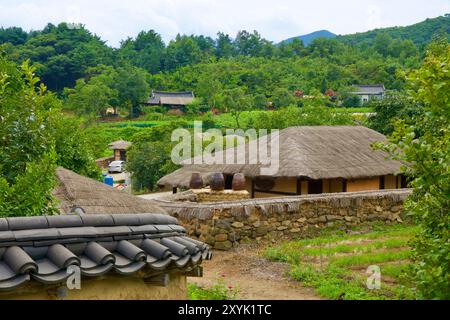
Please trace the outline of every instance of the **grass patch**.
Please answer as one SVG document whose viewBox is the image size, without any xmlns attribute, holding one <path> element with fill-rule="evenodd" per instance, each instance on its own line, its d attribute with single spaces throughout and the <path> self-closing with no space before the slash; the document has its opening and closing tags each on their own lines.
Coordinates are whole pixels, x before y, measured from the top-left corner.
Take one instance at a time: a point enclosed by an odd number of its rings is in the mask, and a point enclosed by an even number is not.
<svg viewBox="0 0 450 320">
<path fill-rule="evenodd" d="M 342 112 L 359 113 L 370 113 L 374 112 L 374 109 L 370 107 L 342 107 L 338 108 L 334 108 L 333 110 L 336 112 Z"/>
<path fill-rule="evenodd" d="M 208 288 L 205 288 L 192 283 L 188 283 L 188 294 L 189 300 L 236 300 L 238 295 L 238 290 L 232 286 L 225 284 L 224 278 L 219 278 L 216 284 Z"/>
<path fill-rule="evenodd" d="M 408 260 L 410 253 L 408 246 L 409 241 L 417 231 L 417 227 L 405 225 L 393 225 L 391 226 L 375 226 L 372 230 L 362 234 L 333 234 L 330 230 L 315 238 L 286 242 L 276 246 L 267 248 L 264 253 L 265 257 L 271 260 L 287 262 L 291 265 L 289 276 L 307 286 L 314 287 L 319 295 L 331 299 L 415 299 L 414 286 L 405 274 L 410 264 Z M 381 273 L 381 289 L 368 289 L 366 283 L 369 275 L 366 271 L 368 267 L 374 265 L 379 266 Z"/>
</svg>

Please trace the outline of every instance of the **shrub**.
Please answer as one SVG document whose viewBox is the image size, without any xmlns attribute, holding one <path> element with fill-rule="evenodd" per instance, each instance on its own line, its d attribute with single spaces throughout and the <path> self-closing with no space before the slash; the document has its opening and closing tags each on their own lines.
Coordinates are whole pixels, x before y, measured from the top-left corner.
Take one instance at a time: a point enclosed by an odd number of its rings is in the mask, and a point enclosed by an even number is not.
<svg viewBox="0 0 450 320">
<path fill-rule="evenodd" d="M 450 93 L 448 87 L 450 80 L 450 45 L 446 43 L 433 43 L 421 69 L 409 74 L 409 92 L 416 101 L 424 105 L 424 112 L 411 123 L 407 123 L 403 120 L 397 120 L 389 144 L 384 147 L 396 158 L 407 162 L 410 166 L 403 168 L 410 180 L 410 185 L 413 189 L 413 193 L 406 201 L 405 208 L 413 215 L 420 227 L 420 232 L 412 244 L 412 258 L 414 262 L 412 274 L 416 282 L 420 297 L 427 299 L 450 299 L 450 189 L 450 174 L 449 170 L 450 156 Z"/>
</svg>

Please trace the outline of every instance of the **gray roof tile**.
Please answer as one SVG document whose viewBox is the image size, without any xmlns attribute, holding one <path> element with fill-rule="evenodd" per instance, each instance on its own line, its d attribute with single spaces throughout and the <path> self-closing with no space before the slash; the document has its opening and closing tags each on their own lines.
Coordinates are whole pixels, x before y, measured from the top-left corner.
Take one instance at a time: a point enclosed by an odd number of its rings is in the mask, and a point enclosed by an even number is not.
<svg viewBox="0 0 450 320">
<path fill-rule="evenodd" d="M 165 238 L 164 238 L 159 242 L 163 245 L 169 248 L 171 252 L 180 257 L 188 256 L 189 252 L 187 247 L 172 240 Z"/>
<path fill-rule="evenodd" d="M 37 229 L 23 230 L 19 230 L 13 231 L 14 236 L 16 241 L 28 241 L 43 240 L 56 239 L 60 236 L 59 235 L 58 229 L 54 228 L 49 228 L 51 229 Z"/>
<path fill-rule="evenodd" d="M 19 230 L 38 229 L 47 228 L 48 226 L 48 222 L 45 216 L 35 216 L 33 217 L 22 217 L 6 218 L 8 222 L 9 228 L 9 230 Z"/>
<path fill-rule="evenodd" d="M 156 227 L 153 225 L 141 225 L 139 226 L 130 226 L 130 228 L 133 234 L 143 233 L 147 234 L 152 233 L 156 233 L 157 231 Z"/>
<path fill-rule="evenodd" d="M 129 226 L 114 226 L 112 227 L 97 227 L 96 226 L 95 231 L 98 237 L 110 236 L 123 235 L 130 235 L 132 232 Z"/>
<path fill-rule="evenodd" d="M 0 231 L 0 242 L 10 241 L 14 241 L 15 239 L 14 233 L 13 232 L 8 230 L 9 231 Z"/>
<path fill-rule="evenodd" d="M 96 229 L 95 227 L 72 227 L 68 228 L 62 228 L 58 229 L 58 230 L 60 234 L 61 238 L 86 237 L 91 237 L 95 238 L 97 236 Z"/>
<path fill-rule="evenodd" d="M 58 216 L 48 216 L 47 218 L 48 224 L 50 228 L 57 228 L 72 227 L 76 227 L 83 226 L 83 222 L 80 216 L 76 215 L 62 215 Z"/>
<path fill-rule="evenodd" d="M 94 227 L 101 226 L 113 226 L 115 225 L 113 217 L 110 215 L 105 215 L 100 214 L 96 215 L 82 215 L 81 217 L 84 226 L 96 226 Z"/>
<path fill-rule="evenodd" d="M 142 224 L 140 223 L 139 214 L 122 214 L 124 215 L 118 214 L 116 214 L 112 216 L 116 225 L 121 225 L 134 226 Z"/>
<path fill-rule="evenodd" d="M 8 230 L 8 223 L 6 219 L 7 218 L 0 218 L 0 231 L 3 231 Z"/>
</svg>

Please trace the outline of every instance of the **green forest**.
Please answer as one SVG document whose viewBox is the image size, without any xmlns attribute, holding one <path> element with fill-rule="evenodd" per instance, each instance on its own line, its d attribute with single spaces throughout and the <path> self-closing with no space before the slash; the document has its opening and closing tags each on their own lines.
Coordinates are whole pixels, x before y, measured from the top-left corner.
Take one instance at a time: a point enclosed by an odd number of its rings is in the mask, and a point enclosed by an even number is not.
<svg viewBox="0 0 450 320">
<path fill-rule="evenodd" d="M 113 141 L 123 139 L 135 142 L 131 155 L 129 166 L 137 172 L 150 167 L 154 168 L 151 179 L 145 174 L 136 174 L 133 180 L 136 190 L 153 190 L 158 179 L 176 168 L 170 162 L 170 129 L 179 126 L 191 128 L 193 120 L 202 120 L 205 128 L 253 128 L 280 129 L 296 125 L 366 125 L 384 134 L 391 134 L 394 129 L 392 119 L 417 116 L 422 113 L 423 107 L 408 97 L 406 75 L 420 67 L 432 43 L 448 42 L 450 32 L 450 16 L 446 15 L 421 22 L 412 26 L 381 29 L 329 39 L 317 38 L 306 47 L 299 39 L 277 44 L 261 37 L 258 32 L 239 31 L 234 37 L 220 32 L 215 39 L 199 35 L 179 35 L 167 44 L 155 30 L 142 31 L 136 37 L 123 40 L 118 48 L 111 47 L 80 24 L 61 23 L 57 25 L 49 24 L 42 30 L 28 32 L 19 27 L 0 28 L 0 50 L 4 66 L 18 65 L 33 77 L 32 82 L 50 97 L 64 122 L 54 126 L 65 132 L 59 132 L 59 148 L 70 149 L 75 161 L 60 154 L 60 164 L 79 173 L 93 177 L 101 177 L 92 160 L 112 154 L 106 147 Z M 183 116 L 169 115 L 164 108 L 142 106 L 152 90 L 179 91 L 193 90 L 196 97 Z M 385 99 L 364 105 L 350 93 L 353 84 L 384 84 L 388 91 Z M 160 154 L 166 154 L 161 160 L 144 156 L 154 149 Z M 117 118 L 107 117 L 107 112 L 112 109 L 121 115 Z M 365 117 L 366 112 L 375 112 L 377 116 Z"/>
<path fill-rule="evenodd" d="M 442 16 L 408 27 L 381 29 L 365 33 L 343 36 L 332 39 L 316 39 L 307 47 L 298 39 L 286 44 L 277 44 L 262 38 L 258 32 L 239 31 L 234 37 L 219 32 L 215 39 L 200 35 L 179 35 L 166 45 L 155 30 L 142 31 L 134 38 L 123 39 L 119 48 L 108 47 L 104 41 L 81 25 L 63 23 L 56 25 L 48 24 L 43 30 L 27 32 L 18 27 L 0 29 L 0 50 L 11 60 L 19 64 L 27 60 L 36 68 L 36 74 L 47 87 L 64 101 L 64 108 L 78 114 L 104 116 L 109 106 L 132 116 L 139 116 L 142 112 L 141 103 L 146 100 L 151 90 L 192 90 L 198 99 L 192 109 L 206 111 L 214 107 L 224 110 L 231 97 L 245 102 L 249 109 L 264 109 L 270 104 L 277 109 L 293 104 L 300 104 L 294 93 L 317 96 L 321 94 L 343 102 L 347 107 L 356 105 L 345 94 L 353 84 L 384 84 L 388 90 L 401 90 L 405 87 L 401 73 L 418 68 L 423 59 L 426 46 L 435 36 L 450 37 L 450 16 Z"/>
<path fill-rule="evenodd" d="M 181 127 L 191 129 L 193 120 L 202 120 L 205 128 L 256 128 L 279 129 L 300 125 L 365 125 L 386 135 L 389 142 L 373 146 L 386 150 L 392 158 L 412 164 L 404 170 L 414 191 L 406 203 L 406 208 L 421 228 L 412 246 L 413 268 L 410 272 L 417 287 L 417 297 L 428 299 L 449 299 L 449 211 L 450 177 L 449 173 L 450 113 L 450 14 L 409 26 L 381 29 L 329 39 L 316 38 L 306 47 L 298 38 L 286 43 L 276 44 L 264 38 L 256 31 L 241 31 L 233 36 L 219 32 L 215 38 L 199 35 L 180 35 L 166 44 L 155 30 L 142 31 L 134 38 L 124 39 L 118 48 L 111 47 L 82 25 L 65 23 L 49 24 L 42 30 L 26 31 L 19 27 L 0 28 L 0 217 L 55 214 L 57 204 L 52 192 L 56 185 L 55 168 L 61 166 L 100 181 L 101 171 L 94 160 L 111 154 L 107 147 L 112 141 L 124 139 L 134 143 L 128 152 L 127 169 L 131 174 L 135 193 L 156 191 L 156 180 L 178 168 L 170 160 L 171 130 Z M 183 116 L 171 115 L 161 108 L 143 107 L 152 90 L 193 90 L 196 97 Z M 387 90 L 386 98 L 363 104 L 351 94 L 352 84 L 384 84 Z M 107 117 L 111 108 L 120 114 L 118 118 Z"/>
</svg>

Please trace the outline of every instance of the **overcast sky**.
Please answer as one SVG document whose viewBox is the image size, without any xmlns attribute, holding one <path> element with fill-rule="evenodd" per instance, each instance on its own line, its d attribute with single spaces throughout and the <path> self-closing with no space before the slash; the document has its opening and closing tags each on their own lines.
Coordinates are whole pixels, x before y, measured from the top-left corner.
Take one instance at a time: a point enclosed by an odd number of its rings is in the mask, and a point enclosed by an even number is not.
<svg viewBox="0 0 450 320">
<path fill-rule="evenodd" d="M 4 27 L 19 26 L 27 30 L 40 30 L 49 22 L 56 24 L 62 21 L 86 24 L 87 28 L 98 35 L 110 45 L 117 47 L 121 39 L 136 35 L 139 31 L 153 29 L 162 35 L 163 39 L 167 42 L 175 37 L 177 33 L 210 35 L 214 36 L 219 30 L 234 36 L 238 30 L 258 30 L 265 38 L 277 42 L 287 38 L 312 32 L 317 30 L 326 29 L 338 34 L 345 34 L 365 31 L 380 27 L 409 25 L 423 20 L 450 12 L 450 0 L 356 0 L 237 0 L 73 0 L 69 1 L 57 0 L 0 0 L 0 25 Z"/>
</svg>

